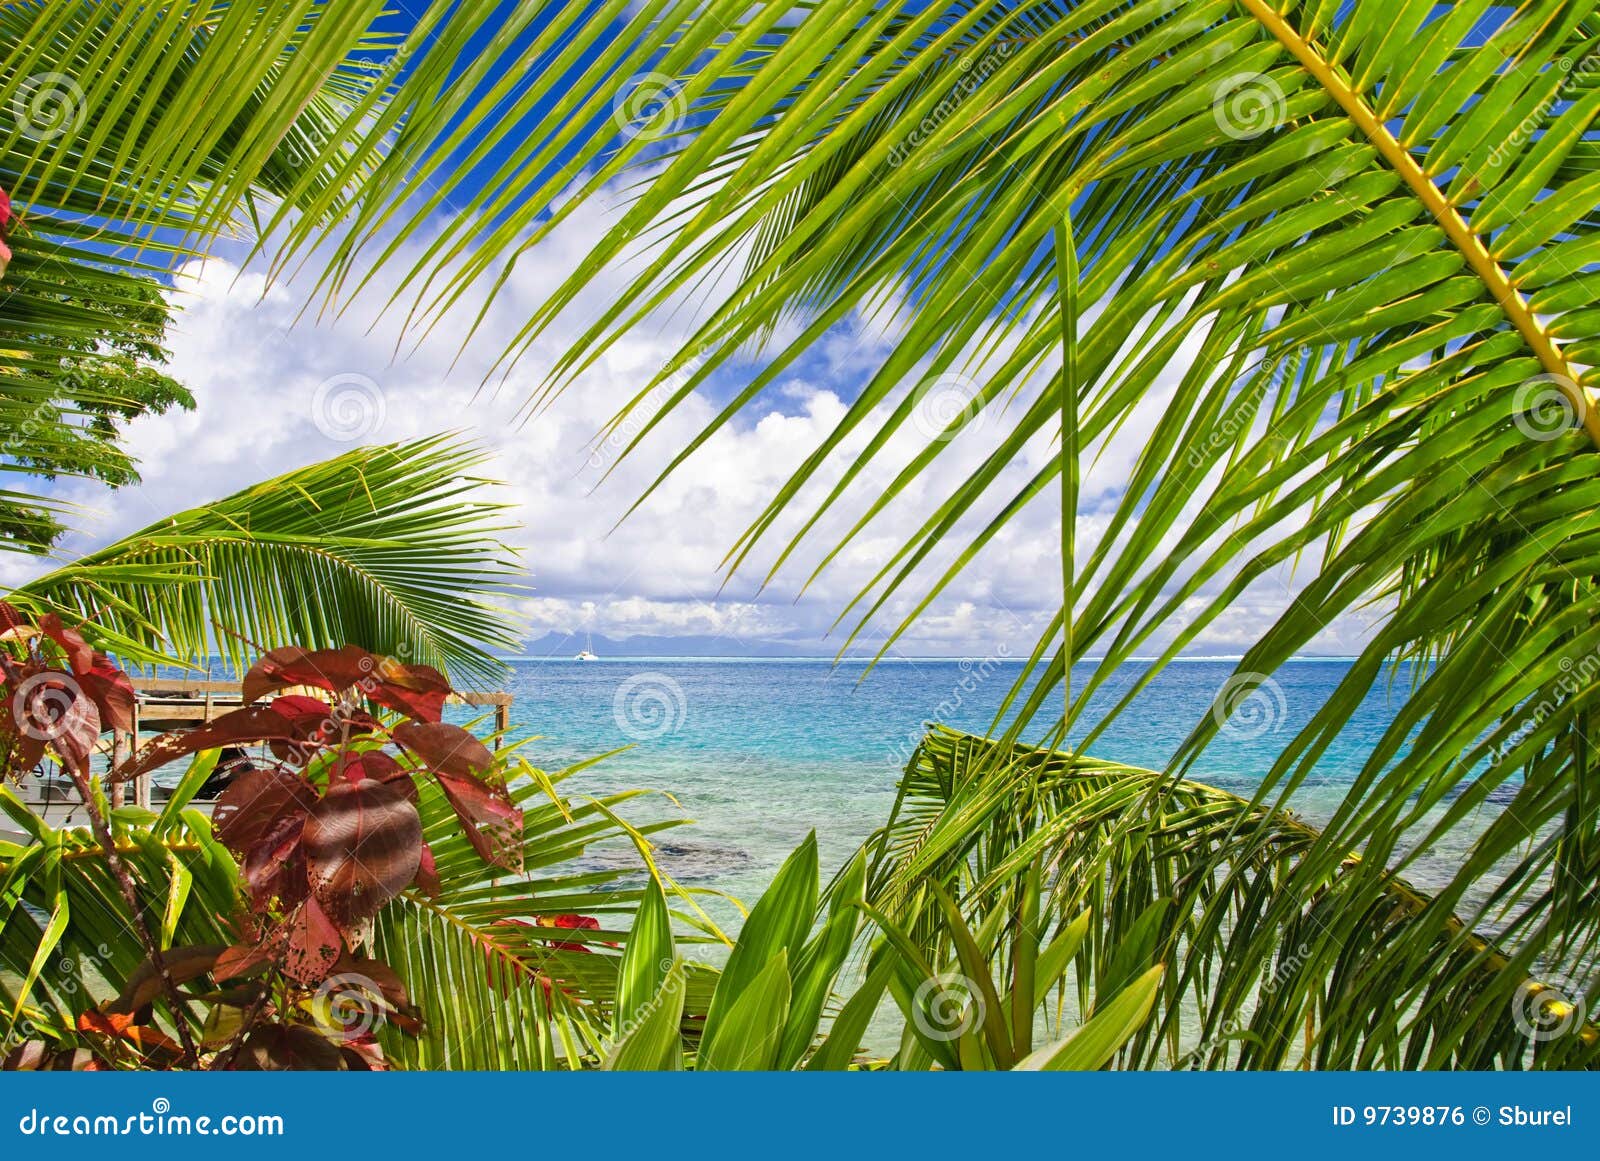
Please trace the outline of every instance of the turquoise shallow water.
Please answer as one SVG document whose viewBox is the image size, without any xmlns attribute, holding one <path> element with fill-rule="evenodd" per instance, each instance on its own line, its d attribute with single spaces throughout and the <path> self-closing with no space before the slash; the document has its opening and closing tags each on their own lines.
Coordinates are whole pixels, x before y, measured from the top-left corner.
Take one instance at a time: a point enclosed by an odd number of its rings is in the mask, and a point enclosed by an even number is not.
<svg viewBox="0 0 1600 1161">
<path fill-rule="evenodd" d="M 980 732 L 988 729 L 1021 664 L 1013 661 L 900 660 L 883 663 L 861 682 L 862 665 L 803 660 L 630 658 L 593 661 L 517 661 L 507 688 L 515 697 L 516 738 L 537 737 L 522 751 L 534 763 L 551 771 L 623 745 L 632 748 L 575 777 L 568 787 L 586 794 L 644 786 L 673 796 L 630 805 L 633 817 L 677 815 L 695 823 L 663 837 L 663 866 L 680 880 L 753 899 L 794 845 L 813 829 L 818 833 L 825 873 L 839 864 L 887 815 L 899 771 L 928 719 Z M 1343 660 L 1293 661 L 1247 703 L 1194 770 L 1193 776 L 1248 795 L 1279 751 L 1349 672 Z M 1178 661 L 1163 671 L 1092 747 L 1095 755 L 1150 768 L 1164 765 L 1197 719 L 1207 713 L 1235 667 L 1233 661 Z M 1343 737 L 1319 763 L 1317 779 L 1295 803 L 1313 820 L 1334 806 L 1402 702 L 1406 680 L 1372 689 Z M 1130 663 L 1091 709 L 1110 706 L 1148 669 Z"/>
</svg>

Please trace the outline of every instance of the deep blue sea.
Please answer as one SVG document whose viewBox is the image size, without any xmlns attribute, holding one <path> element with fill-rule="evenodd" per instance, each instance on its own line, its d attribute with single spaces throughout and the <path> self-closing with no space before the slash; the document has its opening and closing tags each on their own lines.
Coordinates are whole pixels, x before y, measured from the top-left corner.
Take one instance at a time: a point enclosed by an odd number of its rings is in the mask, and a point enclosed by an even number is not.
<svg viewBox="0 0 1600 1161">
<path fill-rule="evenodd" d="M 627 807 L 633 818 L 684 817 L 694 822 L 662 837 L 661 865 L 686 884 L 727 891 L 751 902 L 786 855 L 812 829 L 818 834 L 826 876 L 888 815 L 897 776 L 929 719 L 978 732 L 987 731 L 1022 664 L 1016 661 L 890 660 L 863 677 L 863 664 L 805 660 L 609 658 L 598 661 L 518 660 L 507 688 L 514 696 L 514 738 L 532 738 L 522 752 L 535 765 L 554 771 L 605 751 L 631 747 L 569 781 L 569 790 L 589 794 L 642 786 L 662 793 Z M 1284 744 L 1306 723 L 1349 669 L 1343 660 L 1300 660 L 1286 665 L 1244 705 L 1191 775 L 1248 796 Z M 1169 665 L 1090 749 L 1097 756 L 1147 767 L 1162 767 L 1197 720 L 1208 712 L 1235 668 L 1233 661 L 1185 660 Z M 1374 688 L 1295 806 L 1313 822 L 1333 807 L 1401 703 L 1408 683 L 1402 679 Z M 1087 716 L 1115 702 L 1148 668 L 1137 663 L 1124 666 Z"/>
</svg>

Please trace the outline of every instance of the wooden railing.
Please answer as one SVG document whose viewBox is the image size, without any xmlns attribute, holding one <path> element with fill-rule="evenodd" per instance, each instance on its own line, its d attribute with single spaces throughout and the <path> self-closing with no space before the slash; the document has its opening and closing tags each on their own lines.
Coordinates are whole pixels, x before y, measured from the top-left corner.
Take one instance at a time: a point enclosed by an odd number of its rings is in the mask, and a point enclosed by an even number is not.
<svg viewBox="0 0 1600 1161">
<path fill-rule="evenodd" d="M 131 753 L 136 753 L 149 735 L 199 726 L 243 704 L 240 684 L 234 682 L 180 678 L 132 679 L 137 697 L 133 714 L 133 728 L 125 743 Z M 513 696 L 505 692 L 486 693 L 451 693 L 446 704 L 493 708 L 495 723 L 495 749 L 500 747 L 500 735 L 509 729 Z M 149 779 L 142 778 L 134 781 L 135 802 L 139 805 L 149 806 Z"/>
</svg>

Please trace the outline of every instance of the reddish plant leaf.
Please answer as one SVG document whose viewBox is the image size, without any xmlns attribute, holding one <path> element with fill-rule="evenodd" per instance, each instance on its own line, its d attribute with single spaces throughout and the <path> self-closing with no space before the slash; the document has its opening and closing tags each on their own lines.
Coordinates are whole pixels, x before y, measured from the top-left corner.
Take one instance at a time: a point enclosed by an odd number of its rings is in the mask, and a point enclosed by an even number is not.
<svg viewBox="0 0 1600 1161">
<path fill-rule="evenodd" d="M 243 745 L 276 739 L 295 740 L 299 737 L 298 726 L 277 710 L 275 702 L 273 706 L 249 706 L 221 715 L 208 724 L 193 729 L 165 734 L 143 747 L 136 759 L 119 768 L 114 780 L 121 781 L 141 775 L 177 759 L 204 750 Z"/>
<path fill-rule="evenodd" d="M 286 1025 L 272 1024 L 253 1029 L 242 1043 L 231 1067 L 241 1071 L 339 1071 L 344 1065 L 340 1047 L 306 1025 Z"/>
<path fill-rule="evenodd" d="M 254 973 L 273 962 L 273 950 L 270 942 L 262 944 L 236 944 L 225 949 L 217 958 L 212 969 L 213 976 L 218 981 L 240 978 Z"/>
<path fill-rule="evenodd" d="M 369 1034 L 358 1037 L 347 1038 L 339 1047 L 346 1071 L 389 1071 L 381 1045 Z"/>
<path fill-rule="evenodd" d="M 242 854 L 264 839 L 282 819 L 304 815 L 316 803 L 315 791 L 298 776 L 280 767 L 250 768 L 238 775 L 217 799 L 212 817 L 216 838 L 237 854 Z"/>
<path fill-rule="evenodd" d="M 142 1056 L 179 1057 L 183 1053 L 178 1043 L 154 1027 L 135 1024 L 133 1014 L 104 1013 L 91 1010 L 80 1014 L 77 1023 L 77 1030 L 125 1042 L 134 1047 Z"/>
<path fill-rule="evenodd" d="M 59 646 L 67 656 L 71 669 L 75 674 L 85 672 L 93 667 L 94 651 L 77 630 L 66 628 L 58 615 L 51 613 L 39 619 L 39 628 L 45 635 Z"/>
<path fill-rule="evenodd" d="M 492 752 L 468 731 L 453 725 L 439 722 L 423 723 L 406 722 L 395 726 L 391 733 L 395 741 L 414 754 L 427 766 L 438 773 L 459 776 L 481 776 L 493 770 L 495 760 Z"/>
<path fill-rule="evenodd" d="M 305 898 L 309 890 L 304 849 L 302 843 L 304 817 L 291 815 L 280 818 L 255 845 L 244 854 L 242 874 L 251 896 L 252 905 L 258 912 L 267 910 L 274 899 L 280 900 L 285 907 L 291 907 Z"/>
<path fill-rule="evenodd" d="M 91 1009 L 80 1014 L 77 1021 L 77 1030 L 91 1032 L 112 1037 L 121 1037 L 133 1024 L 134 1018 L 131 1013 L 115 1013 L 107 1014 Z"/>
<path fill-rule="evenodd" d="M 362 977 L 373 985 L 388 1003 L 398 1008 L 409 1007 L 409 996 L 403 980 L 393 968 L 381 960 L 357 957 L 345 954 L 335 966 L 334 974 L 352 974 Z"/>
<path fill-rule="evenodd" d="M 522 984 L 535 978 L 535 974 L 513 947 L 491 936 L 482 936 L 483 951 L 487 961 L 486 978 L 489 986 L 502 995 L 508 995 Z M 509 927 L 532 928 L 533 924 L 523 919 L 508 917 L 494 920 L 490 927 Z"/>
<path fill-rule="evenodd" d="M 275 690 L 293 686 L 306 686 L 338 692 L 371 677 L 378 662 L 373 655 L 358 646 L 347 645 L 337 649 L 309 651 L 295 645 L 271 650 L 257 661 L 244 678 L 242 688 L 243 699 L 248 704 Z"/>
<path fill-rule="evenodd" d="M 53 748 L 67 767 L 81 777 L 88 777 L 90 758 L 101 731 L 99 713 L 92 700 L 85 695 L 71 675 L 60 670 L 44 669 L 31 673 L 10 691 L 8 711 L 12 718 L 11 724 L 20 738 Z"/>
<path fill-rule="evenodd" d="M 403 767 L 384 751 L 370 750 L 366 751 L 345 751 L 335 759 L 329 779 L 337 780 L 342 777 L 345 782 L 354 783 L 364 780 L 373 780 L 390 786 L 399 791 L 414 803 L 417 798 L 417 791 L 409 770 Z"/>
<path fill-rule="evenodd" d="M 105 1005 L 104 1010 L 108 1015 L 132 1014 L 161 995 L 164 989 L 162 977 L 147 956 L 128 978 L 120 994 Z M 174 983 L 181 984 L 202 976 L 211 970 L 226 949 L 221 945 L 176 946 L 163 952 L 162 961 Z"/>
<path fill-rule="evenodd" d="M 75 674 L 80 686 L 95 704 L 103 727 L 125 732 L 132 731 L 136 696 L 131 682 L 123 672 L 114 666 L 104 654 L 95 653 L 89 668 Z"/>
<path fill-rule="evenodd" d="M 538 917 L 537 922 L 540 926 L 579 930 L 598 930 L 600 926 L 598 920 L 592 917 L 568 913 L 551 917 Z M 551 941 L 550 947 L 559 950 L 590 953 L 591 949 L 585 944 L 566 941 Z"/>
<path fill-rule="evenodd" d="M 444 703 L 452 691 L 448 680 L 437 669 L 422 665 L 406 665 L 388 658 L 380 658 L 377 670 L 378 682 L 365 690 L 367 697 L 372 701 L 429 723 L 437 723 L 441 720 Z"/>
<path fill-rule="evenodd" d="M 343 952 L 343 942 L 338 929 L 313 896 L 305 900 L 291 920 L 283 972 L 293 980 L 308 987 L 317 985 L 324 980 Z"/>
<path fill-rule="evenodd" d="M 0 637 L 14 630 L 21 628 L 30 628 L 32 624 L 31 620 L 25 616 L 11 604 L 0 600 Z"/>
<path fill-rule="evenodd" d="M 317 734 L 331 734 L 332 728 L 329 724 L 333 716 L 333 708 L 320 698 L 308 695 L 283 695 L 273 699 L 269 707 L 290 724 L 296 738 L 307 739 Z"/>
<path fill-rule="evenodd" d="M 347 932 L 369 918 L 414 881 L 420 862 L 422 835 L 421 819 L 414 805 L 397 789 L 369 779 L 356 783 L 335 783 L 312 809 L 305 824 L 304 841 L 312 894 L 336 925 Z"/>
<path fill-rule="evenodd" d="M 523 814 L 511 802 L 505 788 L 489 786 L 470 776 L 454 776 L 436 772 L 437 780 L 463 827 L 470 843 L 484 860 L 520 873 L 522 866 L 522 842 Z"/>
<path fill-rule="evenodd" d="M 432 848 L 424 841 L 421 848 L 418 870 L 415 881 L 418 887 L 430 897 L 437 897 L 441 891 L 441 885 L 438 876 L 436 861 Z"/>
</svg>

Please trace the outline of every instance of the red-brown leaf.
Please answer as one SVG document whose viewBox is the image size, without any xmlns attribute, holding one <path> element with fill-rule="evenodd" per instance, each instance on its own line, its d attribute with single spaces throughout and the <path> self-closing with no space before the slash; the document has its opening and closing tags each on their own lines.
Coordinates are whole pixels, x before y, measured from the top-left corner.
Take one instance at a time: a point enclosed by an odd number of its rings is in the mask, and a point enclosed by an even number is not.
<svg viewBox="0 0 1600 1161">
<path fill-rule="evenodd" d="M 338 929 L 313 896 L 307 898 L 291 920 L 284 969 L 286 976 L 305 986 L 315 986 L 324 980 L 343 952 L 342 938 Z"/>
<path fill-rule="evenodd" d="M 120 994 L 104 1006 L 106 1014 L 133 1014 L 164 992 L 163 979 L 148 956 L 128 978 Z M 194 945 L 169 948 L 163 953 L 162 960 L 167 973 L 175 984 L 182 984 L 205 974 L 212 969 L 225 949 L 220 945 Z"/>
<path fill-rule="evenodd" d="M 242 854 L 262 840 L 282 819 L 304 815 L 316 802 L 316 795 L 310 786 L 298 776 L 280 767 L 251 768 L 235 778 L 217 799 L 212 816 L 213 825 L 217 838 L 237 854 Z"/>
<path fill-rule="evenodd" d="M 455 776 L 436 772 L 436 777 L 446 797 L 462 824 L 469 842 L 485 861 L 516 871 L 521 871 L 523 815 L 511 802 L 504 788 L 490 786 L 470 776 Z"/>
<path fill-rule="evenodd" d="M 244 853 L 242 874 L 251 896 L 252 905 L 258 912 L 267 910 L 274 899 L 280 900 L 285 907 L 291 907 L 305 898 L 309 890 L 305 854 L 301 840 L 304 824 L 304 816 L 281 816 L 257 843 Z"/>
<path fill-rule="evenodd" d="M 404 722 L 391 730 L 394 740 L 413 753 L 429 768 L 439 773 L 460 776 L 481 776 L 491 771 L 494 765 L 494 755 L 486 746 L 469 732 L 451 724 L 437 722 L 427 723 Z"/>
<path fill-rule="evenodd" d="M 88 777 L 90 759 L 101 730 L 99 713 L 93 701 L 81 690 L 72 676 L 60 670 L 49 669 L 33 673 L 11 694 L 9 709 L 15 713 L 15 726 L 23 738 L 52 747 L 67 768 L 82 777 Z"/>
<path fill-rule="evenodd" d="M 340 1047 L 306 1025 L 274 1025 L 257 1027 L 247 1036 L 232 1064 L 233 1069 L 243 1071 L 337 1071 L 343 1068 L 343 1057 Z"/>
<path fill-rule="evenodd" d="M 229 947 L 219 955 L 212 969 L 213 976 L 219 982 L 249 975 L 268 965 L 272 960 L 271 940 L 265 944 L 237 944 Z"/>
<path fill-rule="evenodd" d="M 391 659 L 381 658 L 376 672 L 379 679 L 376 685 L 366 690 L 367 697 L 372 701 L 429 723 L 436 723 L 441 720 L 443 705 L 452 691 L 448 681 L 437 669 L 422 665 L 405 665 Z"/>
<path fill-rule="evenodd" d="M 311 810 L 305 825 L 304 842 L 312 894 L 336 925 L 346 932 L 375 915 L 380 908 L 414 881 L 420 862 L 422 835 L 421 819 L 414 805 L 397 789 L 370 779 L 355 783 L 335 783 Z"/>
<path fill-rule="evenodd" d="M 271 706 L 247 706 L 220 716 L 207 725 L 159 736 L 142 749 L 136 759 L 119 768 L 115 780 L 120 781 L 139 776 L 177 759 L 204 750 L 243 745 L 273 739 L 296 740 L 299 736 L 296 724 L 279 712 L 275 703 Z"/>
<path fill-rule="evenodd" d="M 378 661 L 373 655 L 358 646 L 347 645 L 337 649 L 309 651 L 295 645 L 271 650 L 257 661 L 243 679 L 242 698 L 248 704 L 277 689 L 294 686 L 307 686 L 335 692 L 348 688 L 372 674 Z"/>
<path fill-rule="evenodd" d="M 403 767 L 384 751 L 370 750 L 366 751 L 344 751 L 334 761 L 330 778 L 353 783 L 368 779 L 392 786 L 415 803 L 417 792 L 409 770 Z"/>
<path fill-rule="evenodd" d="M 16 629 L 31 627 L 32 623 L 30 619 L 23 614 L 8 602 L 0 601 L 0 637 Z"/>
<path fill-rule="evenodd" d="M 537 925 L 575 930 L 599 930 L 599 921 L 592 917 L 568 913 L 549 917 L 538 917 Z M 550 947 L 559 950 L 591 953 L 591 949 L 585 944 L 566 941 L 551 941 Z"/>
<path fill-rule="evenodd" d="M 114 666 L 105 655 L 95 653 L 89 668 L 75 674 L 80 686 L 94 703 L 99 713 L 102 727 L 127 732 L 132 730 L 136 697 L 132 684 L 125 674 Z"/>
<path fill-rule="evenodd" d="M 437 897 L 441 891 L 435 856 L 430 846 L 424 842 L 421 848 L 419 866 L 415 881 L 418 887 L 430 897 Z"/>
<path fill-rule="evenodd" d="M 86 672 L 92 667 L 95 654 L 79 632 L 65 627 L 58 615 L 52 613 L 40 618 L 39 629 L 64 651 L 74 673 Z"/>
</svg>

